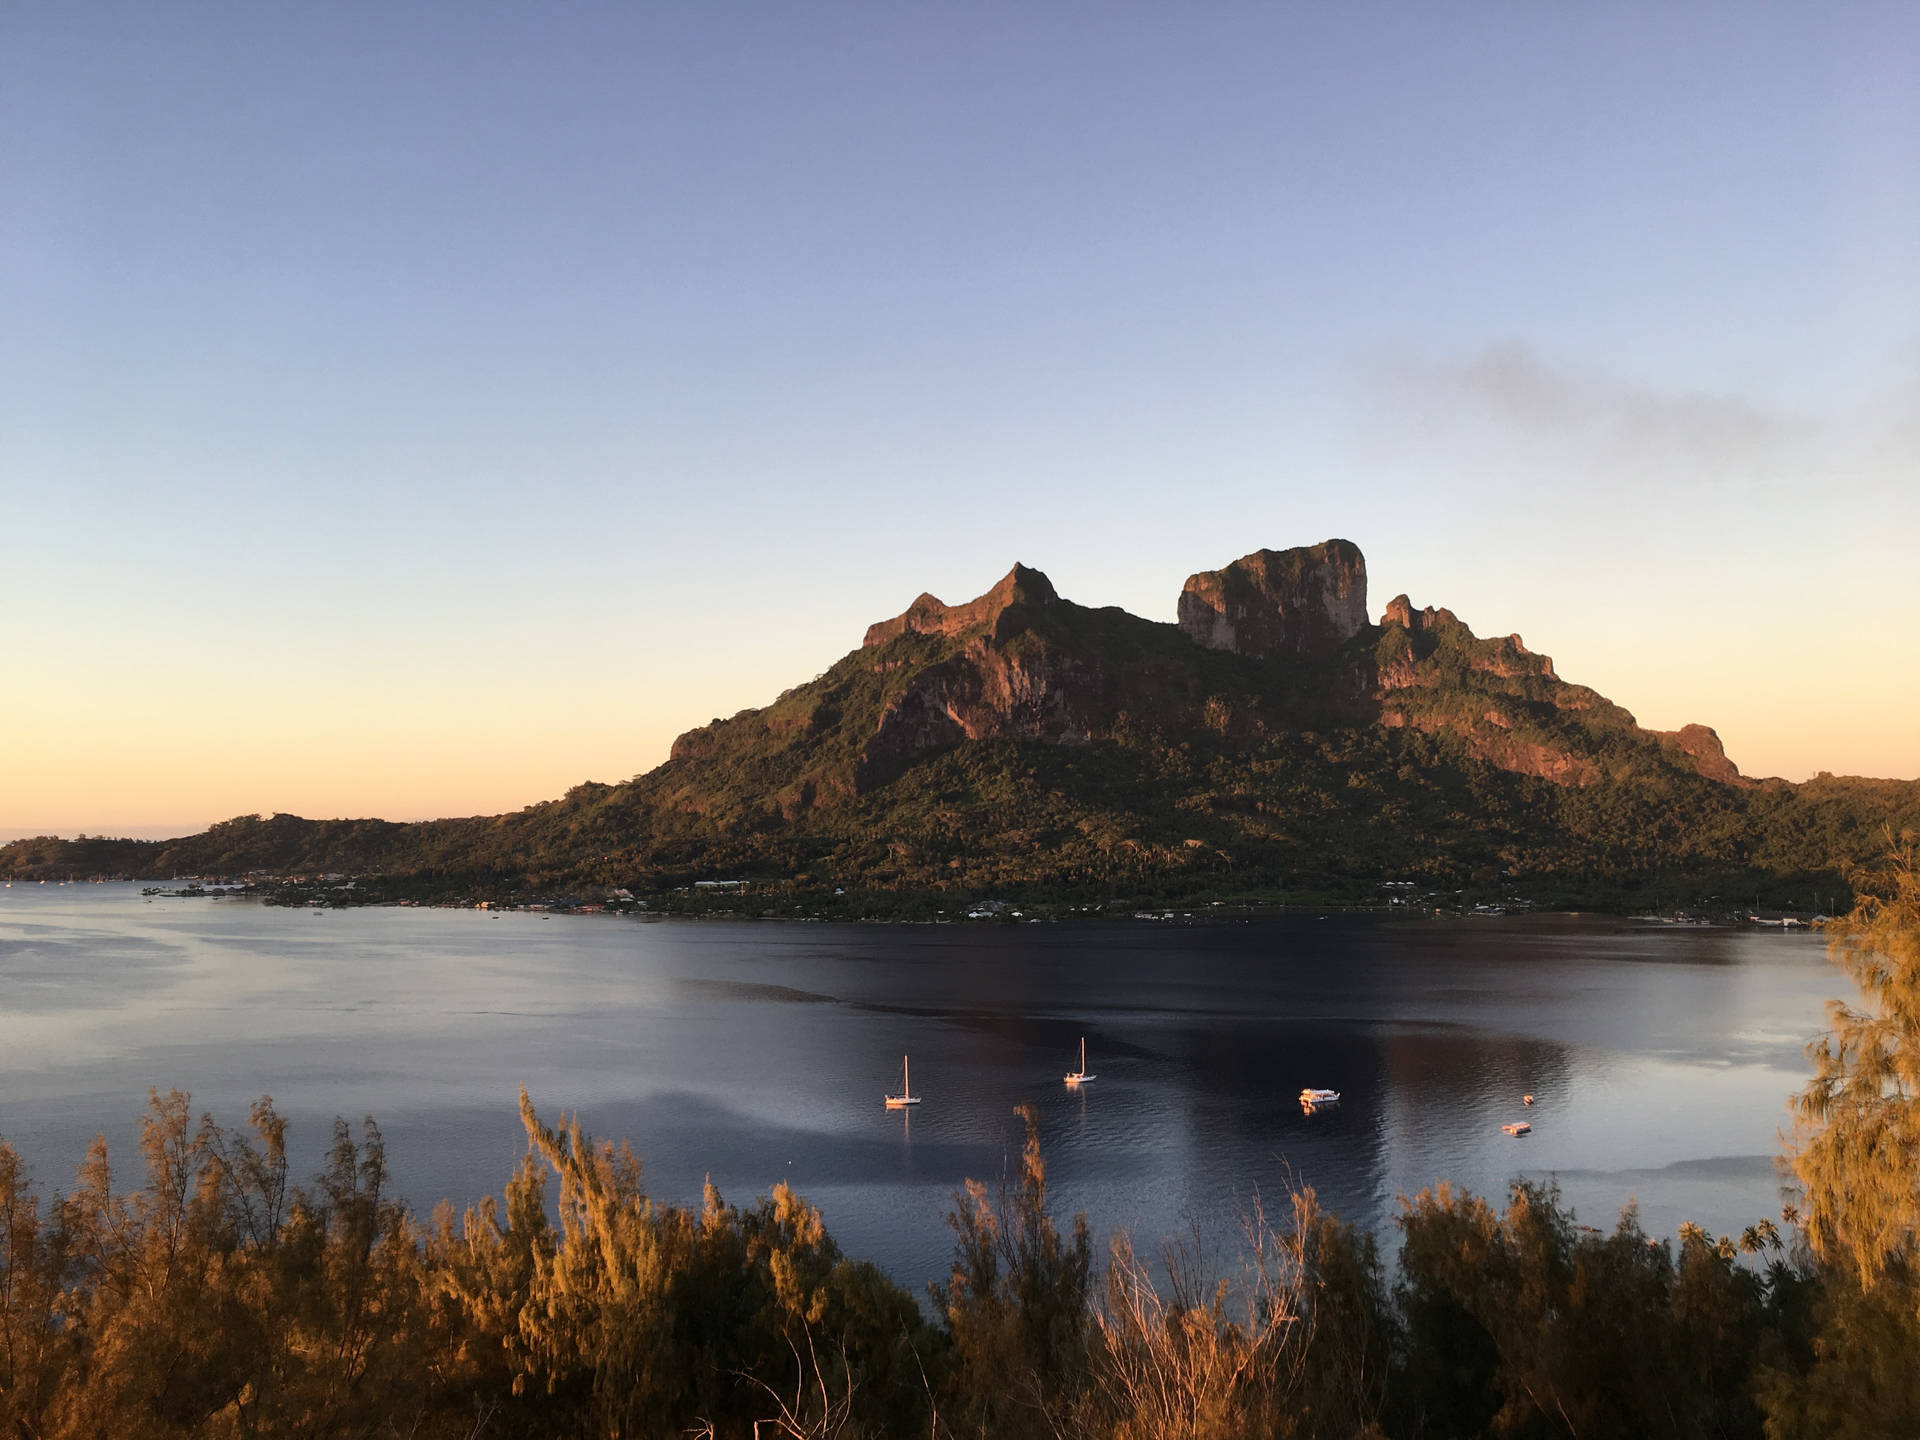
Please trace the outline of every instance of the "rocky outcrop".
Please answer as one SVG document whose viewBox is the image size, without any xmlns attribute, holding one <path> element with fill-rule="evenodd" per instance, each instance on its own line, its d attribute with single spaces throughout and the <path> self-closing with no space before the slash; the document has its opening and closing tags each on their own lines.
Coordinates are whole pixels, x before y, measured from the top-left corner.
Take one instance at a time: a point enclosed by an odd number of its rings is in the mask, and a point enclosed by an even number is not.
<svg viewBox="0 0 1920 1440">
<path fill-rule="evenodd" d="M 1416 609 L 1404 593 L 1386 604 L 1373 654 L 1373 698 L 1379 706 L 1377 721 L 1388 728 L 1408 727 L 1456 736 L 1471 754 L 1502 769 L 1576 787 L 1597 783 L 1604 772 L 1591 756 L 1575 753 L 1557 717 L 1574 710 L 1609 728 L 1632 729 L 1632 717 L 1584 687 L 1567 684 L 1556 675 L 1551 658 L 1529 651 L 1518 634 L 1480 638 L 1450 610 L 1429 606 Z"/>
<path fill-rule="evenodd" d="M 1435 607 L 1429 606 L 1420 611 L 1413 610 L 1409 595 L 1402 593 L 1389 601 L 1383 613 L 1382 626 L 1397 625 L 1416 633 L 1429 628 L 1438 614 L 1445 613 L 1449 619 L 1453 619 L 1451 612 L 1437 612 Z"/>
<path fill-rule="evenodd" d="M 1056 591 L 1045 574 L 1017 562 L 1009 573 L 989 591 L 967 604 L 950 607 L 929 593 L 923 593 L 900 616 L 873 624 L 866 632 L 862 647 L 875 648 L 908 633 L 957 638 L 976 628 L 984 628 L 991 639 L 1001 642 L 1025 627 L 1033 610 L 1060 602 Z"/>
<path fill-rule="evenodd" d="M 884 706 L 877 728 L 862 750 L 857 767 L 863 790 L 882 782 L 919 751 L 964 741 L 997 738 L 1079 745 L 1092 738 L 1100 686 L 1084 661 L 1045 647 L 1014 654 L 977 639 L 960 655 L 921 674 Z"/>
<path fill-rule="evenodd" d="M 1314 546 L 1279 551 L 1259 550 L 1220 570 L 1190 575 L 1178 600 L 1178 627 L 1201 647 L 1259 658 L 1280 656 L 1319 660 L 1333 656 L 1368 624 L 1365 560 L 1358 548 L 1347 540 L 1333 539 Z"/>
<path fill-rule="evenodd" d="M 1508 770 L 1578 787 L 1599 782 L 1605 774 L 1591 754 L 1578 754 L 1568 746 L 1587 747 L 1601 731 L 1655 745 L 1706 779 L 1733 785 L 1750 785 L 1726 755 L 1715 731 L 1695 724 L 1674 732 L 1649 731 L 1639 726 L 1628 712 L 1587 687 L 1565 682 L 1556 673 L 1551 658 L 1529 651 L 1518 634 L 1481 639 L 1450 611 L 1429 606 L 1416 610 L 1404 594 L 1386 604 L 1373 656 L 1374 698 L 1379 705 L 1378 723 L 1391 728 L 1406 726 L 1459 736 L 1473 755 Z M 1483 707 L 1464 703 L 1469 696 L 1494 702 Z"/>
<path fill-rule="evenodd" d="M 862 789 L 884 782 L 917 752 L 966 740 L 998 738 L 1073 744 L 1088 741 L 1102 709 L 1103 678 L 1098 657 L 1082 656 L 1035 635 L 1031 643 L 1010 647 L 1016 637 L 1027 636 L 1048 609 L 1080 610 L 1059 598 L 1045 574 L 1017 564 L 994 588 L 965 605 L 951 606 L 924 594 L 900 616 L 869 627 L 864 648 L 880 649 L 908 634 L 960 640 L 958 652 L 925 667 L 887 701 L 856 765 Z M 884 674 L 892 665 L 883 658 L 875 664 Z"/>
<path fill-rule="evenodd" d="M 1481 639 L 1449 609 L 1428 606 L 1415 611 L 1408 596 L 1401 594 L 1388 603 L 1381 619 L 1390 653 L 1380 664 L 1379 684 L 1386 691 L 1424 682 L 1416 661 L 1425 660 L 1443 647 L 1454 653 L 1466 669 L 1502 678 L 1534 677 L 1557 681 L 1551 657 L 1529 651 L 1519 634 Z M 1424 683 L 1431 683 L 1437 672 L 1428 670 Z M 1404 637 L 1395 637 L 1395 628 L 1405 632 Z"/>
<path fill-rule="evenodd" d="M 721 745 L 725 727 L 733 722 L 717 716 L 710 724 L 692 729 L 677 736 L 671 745 L 669 759 L 676 760 L 705 759 L 717 753 Z M 743 711 L 733 719 L 737 722 L 755 712 Z"/>
<path fill-rule="evenodd" d="M 1726 754 L 1721 739 L 1712 728 L 1698 724 L 1689 724 L 1674 732 L 1650 732 L 1667 748 L 1687 756 L 1697 772 L 1705 778 L 1731 784 L 1750 784 Z"/>
</svg>

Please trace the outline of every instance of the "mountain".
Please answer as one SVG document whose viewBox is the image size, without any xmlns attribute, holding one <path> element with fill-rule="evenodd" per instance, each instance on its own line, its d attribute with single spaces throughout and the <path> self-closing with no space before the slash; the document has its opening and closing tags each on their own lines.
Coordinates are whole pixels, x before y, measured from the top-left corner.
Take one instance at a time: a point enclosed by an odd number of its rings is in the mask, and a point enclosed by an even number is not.
<svg viewBox="0 0 1920 1440">
<path fill-rule="evenodd" d="M 0 849 L 0 874 L 351 871 L 422 889 L 616 885 L 659 895 L 702 879 L 745 878 L 804 897 L 852 888 L 870 896 L 1371 897 L 1385 880 L 1596 905 L 1766 895 L 1794 904 L 1843 892 L 1842 869 L 1883 849 L 1887 829 L 1920 826 L 1920 783 L 1822 777 L 1802 785 L 1743 777 L 1707 726 L 1653 732 L 1595 690 L 1564 680 L 1516 635 L 1481 638 L 1452 613 L 1396 596 L 1370 621 L 1365 559 L 1354 544 L 1341 540 L 1251 555 L 1186 580 L 1172 625 L 1063 599 L 1043 573 L 1019 564 L 980 597 L 954 606 L 925 593 L 824 674 L 755 709 L 683 733 L 664 765 L 621 785 L 590 784 L 512 815 L 411 824 L 244 817 L 173 842 L 24 840 Z"/>
</svg>

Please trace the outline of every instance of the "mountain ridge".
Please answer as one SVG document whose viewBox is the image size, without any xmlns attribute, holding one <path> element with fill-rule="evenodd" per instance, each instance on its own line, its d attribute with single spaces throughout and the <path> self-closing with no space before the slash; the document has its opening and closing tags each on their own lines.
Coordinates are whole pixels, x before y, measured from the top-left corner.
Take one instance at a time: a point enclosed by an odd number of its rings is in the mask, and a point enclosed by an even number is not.
<svg viewBox="0 0 1920 1440">
<path fill-rule="evenodd" d="M 1920 782 L 1825 778 L 1802 785 L 1742 776 L 1708 725 L 1654 732 L 1599 692 L 1566 680 L 1517 634 L 1481 637 L 1450 611 L 1396 596 L 1371 620 L 1364 555 L 1350 540 L 1259 551 L 1186 580 L 1173 624 L 1074 603 L 1024 563 L 974 599 L 951 605 L 924 593 L 821 675 L 758 707 L 684 731 L 661 766 L 617 785 L 589 784 L 513 814 L 411 823 L 242 817 L 174 842 L 22 841 L 0 848 L 0 873 L 17 877 L 83 870 L 144 874 L 339 869 L 470 889 L 483 885 L 619 886 L 655 893 L 725 872 L 784 886 L 930 893 L 1367 894 L 1387 877 L 1527 892 L 1548 900 L 1611 904 L 1637 897 L 1831 886 L 1894 830 L 1920 824 Z"/>
</svg>

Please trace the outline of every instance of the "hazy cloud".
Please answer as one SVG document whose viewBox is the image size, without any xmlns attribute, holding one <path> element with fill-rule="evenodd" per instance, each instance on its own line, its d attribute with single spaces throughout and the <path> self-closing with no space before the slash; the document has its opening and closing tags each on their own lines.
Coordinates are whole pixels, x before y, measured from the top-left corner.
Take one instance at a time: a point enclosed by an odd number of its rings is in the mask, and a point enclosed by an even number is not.
<svg viewBox="0 0 1920 1440">
<path fill-rule="evenodd" d="M 1508 340 L 1459 361 L 1390 356 L 1370 366 L 1367 405 L 1374 427 L 1402 441 L 1517 448 L 1530 469 L 1562 472 L 1569 478 L 1605 478 L 1615 483 L 1765 484 L 1805 478 L 1837 460 L 1835 427 L 1821 418 L 1777 410 L 1735 393 L 1653 387 L 1617 376 L 1552 363 L 1524 343 Z"/>
</svg>

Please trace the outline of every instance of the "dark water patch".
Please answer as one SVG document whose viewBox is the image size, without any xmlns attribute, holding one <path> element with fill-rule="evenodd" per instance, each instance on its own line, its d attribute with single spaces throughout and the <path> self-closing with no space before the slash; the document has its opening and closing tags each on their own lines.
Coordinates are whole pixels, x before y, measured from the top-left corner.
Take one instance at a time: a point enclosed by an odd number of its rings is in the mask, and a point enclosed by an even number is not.
<svg viewBox="0 0 1920 1440">
<path fill-rule="evenodd" d="M 1607 1181 L 1630 1187 L 1670 1180 L 1706 1181 L 1731 1181 L 1772 1180 L 1781 1176 L 1777 1156 L 1771 1153 L 1704 1157 L 1682 1160 L 1654 1168 L 1605 1170 L 1573 1168 L 1549 1174 L 1543 1173 L 1529 1178 L 1580 1182 Z"/>
<path fill-rule="evenodd" d="M 692 993 L 710 995 L 721 999 L 793 1004 L 839 1004 L 834 996 L 769 983 L 692 977 L 680 977 L 675 982 L 677 986 Z"/>
</svg>

